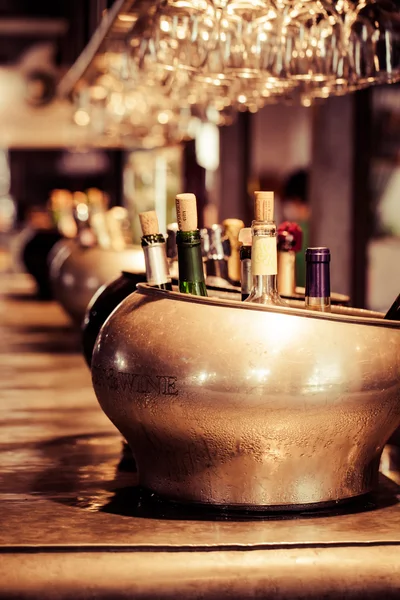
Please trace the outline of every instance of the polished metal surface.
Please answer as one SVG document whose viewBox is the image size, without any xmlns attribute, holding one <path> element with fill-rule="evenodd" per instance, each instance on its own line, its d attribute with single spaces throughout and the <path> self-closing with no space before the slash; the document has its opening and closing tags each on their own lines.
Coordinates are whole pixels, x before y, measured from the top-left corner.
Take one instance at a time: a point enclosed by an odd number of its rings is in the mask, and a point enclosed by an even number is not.
<svg viewBox="0 0 400 600">
<path fill-rule="evenodd" d="M 46 600 L 123 599 L 185 600 L 212 599 L 336 600 L 398 599 L 400 592 L 400 481 L 396 448 L 386 449 L 382 466 L 387 477 L 382 477 L 377 492 L 361 502 L 329 510 L 281 515 L 254 515 L 203 510 L 160 502 L 137 488 L 137 474 L 120 470 L 121 438 L 99 407 L 93 394 L 89 373 L 79 352 L 79 335 L 55 302 L 43 303 L 28 300 L 33 288 L 26 279 L 12 276 L 1 280 L 0 297 L 1 328 L 0 345 L 0 415 L 2 435 L 0 441 L 0 599 Z"/>
<path fill-rule="evenodd" d="M 143 252 L 141 246 L 131 246 L 122 251 L 106 250 L 98 247 L 84 248 L 76 242 L 60 242 L 54 250 L 51 259 L 50 276 L 54 296 L 74 321 L 80 325 L 83 320 L 87 306 L 95 293 L 101 286 L 115 278 L 124 270 L 136 273 L 145 273 L 145 268 Z"/>
<path fill-rule="evenodd" d="M 138 465 L 140 485 L 165 497 L 183 502 L 206 503 L 250 508 L 271 507 L 279 508 L 337 502 L 370 492 L 376 486 L 380 456 L 385 443 L 400 422 L 400 323 L 388 322 L 367 311 L 338 307 L 329 314 L 290 308 L 255 306 L 227 300 L 194 297 L 156 290 L 140 283 L 138 292 L 125 300 L 102 327 L 92 358 L 92 373 L 95 392 L 104 411 L 129 442 Z"/>
</svg>

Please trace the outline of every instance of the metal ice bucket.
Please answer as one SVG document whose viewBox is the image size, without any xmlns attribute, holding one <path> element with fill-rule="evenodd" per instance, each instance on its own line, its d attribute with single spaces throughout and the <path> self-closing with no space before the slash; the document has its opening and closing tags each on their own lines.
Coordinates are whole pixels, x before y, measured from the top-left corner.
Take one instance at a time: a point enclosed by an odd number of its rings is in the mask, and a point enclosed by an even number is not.
<svg viewBox="0 0 400 600">
<path fill-rule="evenodd" d="M 138 467 L 140 484 L 165 497 L 179 501 L 258 509 L 309 506 L 349 499 L 370 492 L 377 482 L 380 456 L 385 443 L 400 423 L 400 323 L 383 320 L 381 314 L 341 307 L 335 308 L 331 314 L 318 313 L 299 308 L 264 307 L 227 300 L 194 297 L 158 290 L 140 283 L 138 291 L 127 298 L 106 321 L 98 337 L 92 360 L 93 385 L 101 407 L 131 445 Z"/>
<path fill-rule="evenodd" d="M 107 250 L 98 247 L 84 248 L 76 242 L 60 242 L 52 252 L 50 268 L 50 278 L 54 296 L 74 321 L 80 325 L 83 320 L 87 306 L 95 293 L 100 287 L 119 275 L 123 270 L 135 273 L 145 273 L 145 266 L 143 252 L 140 246 L 131 246 L 121 251 Z"/>
</svg>

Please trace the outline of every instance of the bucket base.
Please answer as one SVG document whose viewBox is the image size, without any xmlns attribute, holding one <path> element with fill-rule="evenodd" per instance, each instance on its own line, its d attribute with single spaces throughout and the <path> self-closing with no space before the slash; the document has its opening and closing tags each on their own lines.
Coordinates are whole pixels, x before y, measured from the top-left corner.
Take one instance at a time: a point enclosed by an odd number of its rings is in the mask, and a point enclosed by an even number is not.
<svg viewBox="0 0 400 600">
<path fill-rule="evenodd" d="M 373 510 L 377 507 L 371 492 L 359 496 L 333 501 L 305 504 L 276 505 L 272 506 L 225 505 L 206 503 L 194 503 L 182 502 L 166 498 L 146 488 L 140 488 L 141 492 L 142 507 L 147 506 L 148 510 L 156 513 L 163 518 L 197 520 L 248 520 L 287 519 L 303 517 L 333 516 L 340 514 L 349 514 Z"/>
</svg>

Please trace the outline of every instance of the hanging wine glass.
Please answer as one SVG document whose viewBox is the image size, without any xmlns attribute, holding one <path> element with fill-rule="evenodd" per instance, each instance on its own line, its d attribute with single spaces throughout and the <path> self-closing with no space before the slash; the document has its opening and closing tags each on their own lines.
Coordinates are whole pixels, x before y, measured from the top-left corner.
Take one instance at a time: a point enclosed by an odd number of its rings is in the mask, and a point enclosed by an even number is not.
<svg viewBox="0 0 400 600">
<path fill-rule="evenodd" d="M 192 2 L 182 2 L 170 0 L 162 5 L 157 12 L 153 36 L 157 61 L 166 68 L 172 70 L 179 68 L 195 70 L 201 67 L 205 62 L 212 42 L 215 23 L 214 18 L 214 9 L 204 0 L 200 0 Z"/>
<path fill-rule="evenodd" d="M 306 1 L 297 2 L 287 13 L 282 30 L 283 62 L 282 75 L 303 81 L 320 81 L 335 80 L 338 62 L 345 51 L 343 43 L 343 22 L 337 13 L 318 0 Z"/>
<path fill-rule="evenodd" d="M 400 8 L 391 0 L 374 0 L 367 2 L 363 2 L 361 6 L 357 11 L 352 29 L 357 31 L 362 27 L 362 43 L 364 47 L 365 60 L 369 62 L 369 76 L 379 83 L 394 83 L 400 80 Z"/>
<path fill-rule="evenodd" d="M 219 48 L 222 58 L 222 69 L 229 77 L 246 79 L 255 78 L 260 78 L 260 72 L 264 47 L 269 44 L 269 34 L 274 27 L 277 15 L 272 2 L 260 0 L 247 1 L 231 0 L 227 5 L 221 16 L 220 23 Z"/>
<path fill-rule="evenodd" d="M 124 28 L 123 35 L 108 39 L 106 51 L 96 59 L 85 86 L 77 93 L 74 119 L 96 135 L 108 136 L 117 143 L 130 144 L 135 140 L 144 147 L 181 140 L 194 135 L 194 124 L 200 120 L 210 120 L 218 125 L 232 122 L 235 113 L 246 110 L 255 112 L 265 104 L 274 102 L 299 103 L 308 106 L 332 95 L 339 95 L 376 83 L 392 83 L 400 80 L 400 7 L 392 0 L 159 0 L 147 11 L 137 12 L 131 26 Z"/>
</svg>

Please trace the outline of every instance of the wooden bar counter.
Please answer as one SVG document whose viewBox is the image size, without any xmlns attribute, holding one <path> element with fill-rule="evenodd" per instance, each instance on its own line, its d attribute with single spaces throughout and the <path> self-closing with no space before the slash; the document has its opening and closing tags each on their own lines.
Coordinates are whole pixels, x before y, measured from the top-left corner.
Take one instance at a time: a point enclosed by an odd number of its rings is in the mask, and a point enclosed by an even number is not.
<svg viewBox="0 0 400 600">
<path fill-rule="evenodd" d="M 121 465 L 122 439 L 99 408 L 92 389 L 89 372 L 80 353 L 80 336 L 56 304 L 34 301 L 33 287 L 26 276 L 2 274 L 0 305 L 0 403 L 1 419 L 0 456 L 0 598 L 45 599 L 131 598 L 140 599 L 262 599 L 341 599 L 400 598 L 400 479 L 396 471 L 390 470 L 396 449 L 387 450 L 384 457 L 385 473 L 376 494 L 332 511 L 251 517 L 245 514 L 234 516 L 167 504 L 138 488 L 135 472 Z"/>
</svg>

